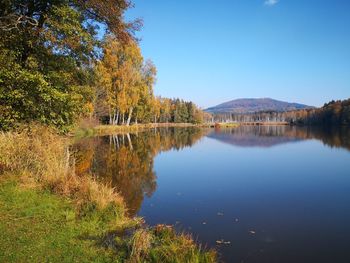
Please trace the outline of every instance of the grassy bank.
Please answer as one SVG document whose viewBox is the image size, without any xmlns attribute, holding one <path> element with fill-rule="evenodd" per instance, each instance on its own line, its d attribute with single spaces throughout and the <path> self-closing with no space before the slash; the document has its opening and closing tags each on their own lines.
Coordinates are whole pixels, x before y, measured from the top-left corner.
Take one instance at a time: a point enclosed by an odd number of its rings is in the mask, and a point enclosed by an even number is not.
<svg viewBox="0 0 350 263">
<path fill-rule="evenodd" d="M 8 175 L 0 180 L 0 229 L 1 233 L 0 242 L 0 262 L 79 262 L 88 261 L 111 262 L 117 258 L 111 249 L 105 249 L 96 243 L 96 238 L 89 238 L 88 232 L 91 237 L 95 237 L 92 229 L 96 229 L 95 223 L 91 220 L 78 219 L 76 210 L 69 200 L 52 194 L 48 191 L 30 188 L 22 185 L 17 179 L 12 176 Z"/>
<path fill-rule="evenodd" d="M 74 172 L 74 158 L 71 156 L 66 138 L 57 135 L 52 131 L 40 127 L 18 133 L 0 133 L 0 140 L 0 229 L 3 233 L 0 237 L 0 262 L 41 262 L 45 261 L 56 262 L 160 262 L 215 262 L 216 258 L 214 251 L 202 251 L 189 235 L 176 233 L 171 227 L 159 225 L 152 228 L 146 227 L 141 218 L 128 218 L 123 198 L 115 190 L 107 185 L 103 185 L 93 180 L 91 175 L 77 176 Z"/>
</svg>

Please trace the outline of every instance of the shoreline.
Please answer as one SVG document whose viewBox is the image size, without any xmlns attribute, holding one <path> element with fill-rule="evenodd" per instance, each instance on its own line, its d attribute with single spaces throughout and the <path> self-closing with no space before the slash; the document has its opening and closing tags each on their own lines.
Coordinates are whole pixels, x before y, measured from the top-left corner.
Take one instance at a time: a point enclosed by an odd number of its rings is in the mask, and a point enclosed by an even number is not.
<svg viewBox="0 0 350 263">
<path fill-rule="evenodd" d="M 293 126 L 293 124 L 286 122 L 240 122 L 230 123 L 223 122 L 219 123 L 202 123 L 198 124 L 188 123 L 158 123 L 136 124 L 132 124 L 128 126 L 124 125 L 105 125 L 103 124 L 92 127 L 79 127 L 72 131 L 69 136 L 80 138 L 94 136 L 100 136 L 113 134 L 117 134 L 137 132 L 145 131 L 150 129 L 159 128 L 189 128 L 193 127 L 198 128 L 236 128 L 240 126 Z"/>
<path fill-rule="evenodd" d="M 187 123 L 150 123 L 146 124 L 133 124 L 129 126 L 123 125 L 99 125 L 92 127 L 79 127 L 74 130 L 70 135 L 76 137 L 81 138 L 79 137 L 97 136 L 113 134 L 129 133 L 143 131 L 156 128 L 189 128 L 193 127 L 198 128 L 235 128 L 241 125 L 238 123 L 203 123 L 199 124 Z"/>
<path fill-rule="evenodd" d="M 0 212 L 0 229 L 4 233 L 0 239 L 0 257 L 0 261 L 13 262 L 20 262 L 30 258 L 34 261 L 39 262 L 48 260 L 54 262 L 119 262 L 217 262 L 217 255 L 214 250 L 203 248 L 200 243 L 195 241 L 190 234 L 176 232 L 173 226 L 163 225 L 150 226 L 140 217 L 129 217 L 127 213 L 128 208 L 125 203 L 123 197 L 109 185 L 98 181 L 89 173 L 79 175 L 75 173 L 75 155 L 69 148 L 69 138 L 56 133 L 49 129 L 41 127 L 35 127 L 29 132 L 14 132 L 0 133 L 0 152 L 5 154 L 0 156 L 0 203 L 3 208 Z M 127 236 L 109 235 L 117 232 L 129 234 Z M 105 243 L 108 238 L 108 247 Z"/>
<path fill-rule="evenodd" d="M 147 130 L 157 128 L 192 128 L 190 127 L 199 128 L 236 128 L 240 126 L 286 126 L 295 127 L 293 126 L 302 127 L 324 127 L 321 125 L 309 125 L 293 123 L 285 122 L 223 122 L 219 123 L 202 123 L 198 124 L 188 123 L 159 123 L 137 124 L 132 124 L 128 126 L 124 125 L 103 125 L 103 124 L 91 127 L 78 127 L 67 135 L 70 137 L 83 138 L 83 137 L 98 136 L 138 132 L 146 131 Z M 348 125 L 342 125 L 338 127 L 345 127 Z"/>
</svg>

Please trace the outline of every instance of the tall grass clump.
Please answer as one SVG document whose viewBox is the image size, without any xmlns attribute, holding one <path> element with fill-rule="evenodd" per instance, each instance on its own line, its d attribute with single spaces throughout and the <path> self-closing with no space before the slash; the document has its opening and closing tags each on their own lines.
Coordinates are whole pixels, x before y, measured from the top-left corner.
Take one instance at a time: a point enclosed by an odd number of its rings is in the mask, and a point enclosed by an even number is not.
<svg viewBox="0 0 350 263">
<path fill-rule="evenodd" d="M 77 176 L 74 171 L 74 160 L 70 153 L 68 139 L 55 133 L 55 131 L 49 128 L 36 126 L 17 132 L 0 133 L 0 166 L 2 171 L 10 171 L 24 181 L 31 181 L 33 185 L 47 189 L 52 192 L 72 199 L 79 208 L 79 211 L 83 214 L 97 210 L 106 212 L 107 211 L 120 221 L 121 223 L 125 213 L 125 208 L 122 197 L 112 188 L 95 181 L 90 175 L 82 176 Z"/>
<path fill-rule="evenodd" d="M 145 229 L 137 229 L 131 239 L 131 245 L 130 262 L 140 262 L 147 258 L 150 249 L 152 244 L 152 241 L 153 237 L 151 233 Z"/>
<path fill-rule="evenodd" d="M 202 249 L 199 245 L 195 243 L 191 235 L 183 233 L 179 235 L 172 226 L 164 225 L 158 225 L 149 229 L 140 229 L 136 231 L 131 239 L 130 252 L 131 250 L 130 258 L 127 262 L 134 263 L 145 262 L 180 263 L 184 262 L 193 263 L 210 263 L 217 262 L 217 256 L 215 251 Z"/>
</svg>

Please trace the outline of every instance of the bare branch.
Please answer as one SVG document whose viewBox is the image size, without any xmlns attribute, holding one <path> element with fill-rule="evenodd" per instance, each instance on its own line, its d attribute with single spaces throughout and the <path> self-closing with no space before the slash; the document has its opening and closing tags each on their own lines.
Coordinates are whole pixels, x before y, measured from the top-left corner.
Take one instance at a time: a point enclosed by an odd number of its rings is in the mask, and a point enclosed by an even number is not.
<svg viewBox="0 0 350 263">
<path fill-rule="evenodd" d="M 19 29 L 18 26 L 20 25 L 24 25 L 26 24 L 33 27 L 37 27 L 39 23 L 36 19 L 25 15 L 11 14 L 1 17 L 0 18 L 0 30 L 7 31 L 16 30 L 14 29 Z"/>
</svg>

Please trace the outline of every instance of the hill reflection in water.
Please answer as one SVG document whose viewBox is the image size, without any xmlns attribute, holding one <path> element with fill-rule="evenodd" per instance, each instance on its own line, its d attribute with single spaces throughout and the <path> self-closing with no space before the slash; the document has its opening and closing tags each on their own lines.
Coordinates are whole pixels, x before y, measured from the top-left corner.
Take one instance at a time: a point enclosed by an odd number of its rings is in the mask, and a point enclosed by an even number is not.
<svg viewBox="0 0 350 263">
<path fill-rule="evenodd" d="M 236 128 L 226 129 L 228 128 L 221 129 L 217 129 L 208 134 L 207 137 L 218 140 L 218 141 L 240 147 L 272 147 L 280 144 L 300 142 L 300 141 L 305 140 L 316 139 L 331 147 L 340 147 L 350 150 L 350 129 L 344 127 L 340 128 L 325 129 L 320 127 L 306 127 L 286 126 L 283 125 L 279 126 L 241 126 Z"/>
<path fill-rule="evenodd" d="M 333 147 L 341 147 L 350 150 L 350 129 L 343 129 L 325 130 L 317 128 L 313 128 L 282 126 L 242 126 L 237 128 L 216 130 L 195 128 L 166 128 L 156 129 L 145 132 L 105 136 L 82 139 L 73 145 L 76 159 L 76 173 L 80 175 L 90 173 L 98 180 L 113 186 L 121 193 L 129 209 L 130 215 L 136 215 L 142 204 L 145 195 L 150 197 L 157 188 L 157 178 L 154 169 L 154 159 L 161 151 L 178 150 L 192 146 L 205 136 L 237 147 L 271 147 L 282 144 L 299 142 L 303 140 L 315 139 L 320 140 L 326 145 Z"/>
</svg>

